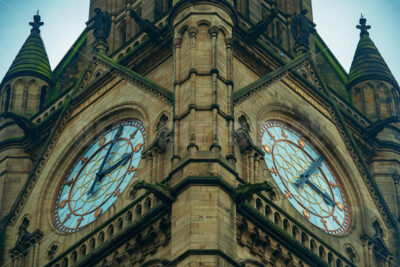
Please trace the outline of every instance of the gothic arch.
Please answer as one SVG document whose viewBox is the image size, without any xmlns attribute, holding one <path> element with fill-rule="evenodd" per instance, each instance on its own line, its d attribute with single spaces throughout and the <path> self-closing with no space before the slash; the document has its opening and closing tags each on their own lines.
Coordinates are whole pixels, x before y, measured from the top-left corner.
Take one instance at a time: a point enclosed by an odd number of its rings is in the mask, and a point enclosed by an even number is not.
<svg viewBox="0 0 400 267">
<path fill-rule="evenodd" d="M 323 153 L 332 166 L 341 166 L 334 169 L 334 170 L 337 177 L 344 186 L 344 190 L 348 199 L 350 206 L 350 213 L 351 219 L 348 232 L 355 228 L 363 228 L 366 216 L 366 210 L 364 196 L 361 192 L 358 183 L 363 182 L 361 179 L 357 180 L 360 175 L 354 172 L 348 165 L 348 160 L 338 149 L 334 142 L 335 138 L 333 134 L 323 130 L 322 126 L 319 125 L 320 121 L 314 117 L 314 121 L 306 114 L 302 114 L 301 110 L 294 109 L 282 104 L 268 103 L 268 106 L 261 107 L 257 116 L 256 115 L 257 121 L 262 123 L 257 127 L 261 127 L 264 122 L 271 120 L 276 120 L 284 122 L 300 132 L 304 133 L 315 147 Z M 257 130 L 258 135 L 256 145 L 261 148 L 261 136 L 258 129 Z"/>
<path fill-rule="evenodd" d="M 8 112 L 12 109 L 11 102 L 11 87 L 8 83 L 8 85 L 6 85 L 4 89 L 2 98 L 3 108 L 2 107 L 3 112 Z"/>
<path fill-rule="evenodd" d="M 40 197 L 36 204 L 36 209 L 38 213 L 36 217 L 36 224 L 39 228 L 56 230 L 53 221 L 53 211 L 54 197 L 59 186 L 61 179 L 67 175 L 68 171 L 68 166 L 72 165 L 78 155 L 84 150 L 86 145 L 96 138 L 99 134 L 112 125 L 121 121 L 131 119 L 135 119 L 141 121 L 145 127 L 146 133 L 150 132 L 152 127 L 149 122 L 148 115 L 144 108 L 135 103 L 128 102 L 114 107 L 101 113 L 92 121 L 86 122 L 86 126 L 74 137 L 75 141 L 68 144 L 59 155 L 52 167 L 47 173 L 43 172 L 40 176 L 44 181 L 40 189 Z M 149 134 L 145 134 L 145 145 L 149 144 Z M 50 179 L 46 179 L 46 177 L 54 177 Z M 144 165 L 144 161 L 140 163 Z"/>
</svg>

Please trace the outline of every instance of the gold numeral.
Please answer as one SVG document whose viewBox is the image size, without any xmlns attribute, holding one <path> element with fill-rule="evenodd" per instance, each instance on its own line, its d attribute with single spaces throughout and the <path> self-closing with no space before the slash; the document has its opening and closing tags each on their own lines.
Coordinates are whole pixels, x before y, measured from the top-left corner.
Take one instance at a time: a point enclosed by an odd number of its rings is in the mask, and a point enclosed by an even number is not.
<svg viewBox="0 0 400 267">
<path fill-rule="evenodd" d="M 59 206 L 61 209 L 65 207 L 67 202 L 67 200 L 63 200 L 60 204 Z"/>
<path fill-rule="evenodd" d="M 271 148 L 267 145 L 264 145 L 264 149 L 266 153 L 271 154 L 272 152 Z"/>
<path fill-rule="evenodd" d="M 305 148 L 305 143 L 302 139 L 298 139 L 300 140 L 298 141 L 300 146 L 303 148 Z"/>
<path fill-rule="evenodd" d="M 139 152 L 143 145 L 144 144 L 140 144 L 136 145 L 136 146 L 134 150 L 135 153 Z"/>
<path fill-rule="evenodd" d="M 340 202 L 335 203 L 337 204 L 338 208 L 342 211 L 344 210 L 343 204 Z"/>
<path fill-rule="evenodd" d="M 99 141 L 99 146 L 103 146 L 106 140 L 105 136 L 104 138 L 103 136 Z"/>
<path fill-rule="evenodd" d="M 303 215 L 309 220 L 311 216 L 307 209 L 304 209 L 303 211 Z"/>
<path fill-rule="evenodd" d="M 94 214 L 95 218 L 97 218 L 101 215 L 102 211 L 103 210 L 99 207 L 95 212 Z"/>
</svg>

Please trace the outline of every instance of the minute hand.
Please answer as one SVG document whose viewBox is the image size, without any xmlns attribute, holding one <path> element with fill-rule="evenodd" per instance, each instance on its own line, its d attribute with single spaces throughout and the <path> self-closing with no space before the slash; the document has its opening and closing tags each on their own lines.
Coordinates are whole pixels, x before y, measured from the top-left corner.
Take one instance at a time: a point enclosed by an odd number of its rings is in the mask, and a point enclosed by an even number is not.
<svg viewBox="0 0 400 267">
<path fill-rule="evenodd" d="M 321 196 L 323 197 L 324 201 L 328 204 L 332 206 L 335 206 L 335 203 L 330 196 L 330 195 L 323 191 L 317 186 L 309 180 L 308 179 L 305 183 L 310 186 L 313 190 Z"/>
<path fill-rule="evenodd" d="M 110 167 L 98 174 L 98 176 L 102 178 L 106 175 L 110 173 L 120 166 L 123 165 L 124 165 L 128 162 L 131 157 L 132 153 L 127 153 L 123 155 L 119 161 Z"/>
<path fill-rule="evenodd" d="M 109 149 L 108 149 L 101 165 L 96 175 L 96 177 L 99 176 L 100 173 L 102 173 L 104 166 L 114 145 L 120 136 L 122 132 L 123 126 L 121 125 L 118 129 L 114 137 Z"/>
<path fill-rule="evenodd" d="M 108 150 L 107 151 L 102 163 L 97 173 L 96 174 L 95 180 L 93 182 L 88 192 L 86 193 L 89 195 L 93 194 L 95 190 L 94 191 L 96 184 L 103 178 L 99 174 L 104 171 L 103 170 L 105 164 L 114 145 L 116 143 L 122 132 L 123 127 L 121 124 L 114 137 Z"/>
<path fill-rule="evenodd" d="M 300 178 L 294 184 L 300 188 L 303 188 L 304 184 L 314 173 L 324 160 L 323 156 L 321 155 L 322 156 L 318 157 L 316 161 L 307 169 L 305 173 L 300 175 Z"/>
</svg>

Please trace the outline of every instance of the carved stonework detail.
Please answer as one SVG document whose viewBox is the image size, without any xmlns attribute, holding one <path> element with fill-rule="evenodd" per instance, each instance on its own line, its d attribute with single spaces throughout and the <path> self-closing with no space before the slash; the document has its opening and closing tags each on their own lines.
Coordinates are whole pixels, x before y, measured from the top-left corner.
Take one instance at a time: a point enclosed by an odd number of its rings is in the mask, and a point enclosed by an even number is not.
<svg viewBox="0 0 400 267">
<path fill-rule="evenodd" d="M 239 146 L 240 152 L 244 153 L 248 150 L 250 150 L 255 147 L 256 147 L 252 141 L 250 135 L 250 127 L 245 116 L 243 115 L 241 116 L 240 116 L 238 120 L 240 127 L 236 130 L 233 133 L 237 143 Z"/>
<path fill-rule="evenodd" d="M 38 229 L 30 233 L 27 229 L 30 223 L 29 219 L 28 218 L 24 218 L 19 228 L 18 234 L 18 238 L 15 245 L 10 251 L 10 255 L 12 258 L 16 257 L 20 255 L 25 255 L 29 252 L 29 248 L 33 246 L 41 240 L 43 236 L 42 232 Z"/>
<path fill-rule="evenodd" d="M 144 153 L 148 153 L 149 151 L 153 151 L 157 153 L 165 153 L 169 144 L 171 143 L 172 138 L 173 134 L 171 130 L 168 129 L 167 125 L 168 121 L 168 117 L 166 115 L 162 115 L 157 125 L 156 130 L 156 136 L 154 141 Z"/>
</svg>

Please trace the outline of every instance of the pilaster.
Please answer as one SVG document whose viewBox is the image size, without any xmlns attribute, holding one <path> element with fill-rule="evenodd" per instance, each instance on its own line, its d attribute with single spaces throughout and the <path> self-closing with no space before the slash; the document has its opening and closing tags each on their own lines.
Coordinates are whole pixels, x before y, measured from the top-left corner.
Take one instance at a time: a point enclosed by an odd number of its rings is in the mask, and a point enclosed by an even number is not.
<svg viewBox="0 0 400 267">
<path fill-rule="evenodd" d="M 232 103 L 232 29 L 234 22 L 234 14 L 225 1 L 181 1 L 173 10 L 170 20 L 174 35 L 174 47 L 175 77 L 174 86 L 175 96 L 174 119 L 173 171 L 170 175 L 170 185 L 174 186 L 183 182 L 192 181 L 178 193 L 172 205 L 171 257 L 180 266 L 206 264 L 210 266 L 231 266 L 236 259 L 236 241 L 235 230 L 236 207 L 231 195 L 218 184 L 211 182 L 217 177 L 232 186 L 236 186 L 236 174 L 226 157 L 232 153 L 232 126 L 233 122 Z M 195 184 L 191 183 L 197 177 L 204 181 L 210 178 L 210 183 Z"/>
</svg>

